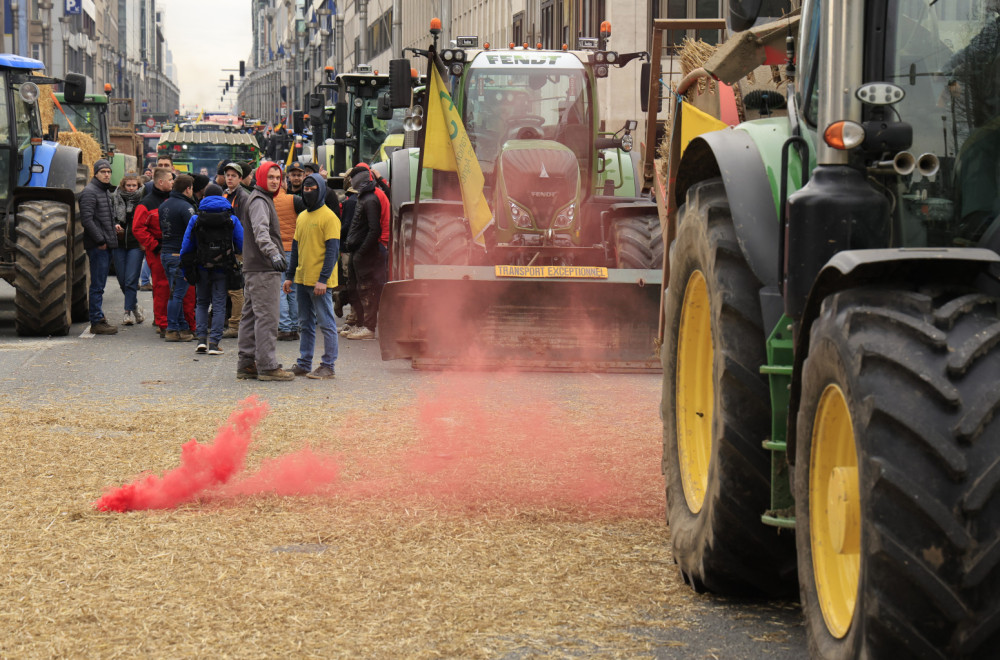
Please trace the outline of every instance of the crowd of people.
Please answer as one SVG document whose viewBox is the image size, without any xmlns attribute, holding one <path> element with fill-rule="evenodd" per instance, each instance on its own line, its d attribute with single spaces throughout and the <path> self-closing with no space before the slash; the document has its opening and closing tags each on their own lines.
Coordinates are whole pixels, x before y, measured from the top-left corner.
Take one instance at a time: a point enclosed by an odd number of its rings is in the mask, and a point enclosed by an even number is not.
<svg viewBox="0 0 1000 660">
<path fill-rule="evenodd" d="M 94 176 L 78 197 L 90 272 L 89 301 L 90 332 L 95 335 L 115 335 L 119 327 L 104 314 L 103 298 L 112 262 L 124 300 L 123 325 L 143 324 L 147 314 L 138 301 L 138 293 L 146 277 L 153 296 L 152 322 L 159 337 L 168 342 L 196 342 L 195 353 L 223 355 L 222 339 L 237 339 L 237 379 L 288 381 L 300 375 L 319 380 L 334 378 L 339 336 L 354 340 L 374 339 L 381 293 L 386 277 L 390 209 L 386 183 L 365 164 L 345 172 L 343 194 L 329 188 L 324 169 L 312 163 L 292 162 L 285 172 L 277 162 L 220 162 L 215 177 L 176 172 L 169 155 L 161 154 L 149 176 L 127 173 L 116 188 L 111 185 L 111 164 L 104 158 L 94 164 Z M 299 359 L 286 371 L 276 358 L 276 341 L 299 341 Z M 313 367 L 318 333 L 324 338 L 318 366 Z M 337 329 L 337 316 L 344 317 L 344 327 Z"/>
</svg>

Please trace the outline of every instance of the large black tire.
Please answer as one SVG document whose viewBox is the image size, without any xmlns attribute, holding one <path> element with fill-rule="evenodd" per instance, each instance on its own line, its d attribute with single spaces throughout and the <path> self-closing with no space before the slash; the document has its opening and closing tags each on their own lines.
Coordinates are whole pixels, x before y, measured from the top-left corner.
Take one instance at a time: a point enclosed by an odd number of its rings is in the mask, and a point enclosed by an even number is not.
<svg viewBox="0 0 1000 660">
<path fill-rule="evenodd" d="M 737 595 L 755 594 L 784 595 L 795 590 L 793 535 L 762 524 L 761 517 L 770 506 L 770 454 L 761 445 L 770 433 L 770 402 L 767 382 L 758 370 L 766 362 L 765 336 L 758 299 L 759 283 L 740 252 L 722 180 L 714 179 L 692 186 L 680 211 L 678 236 L 671 249 L 671 281 L 667 292 L 662 411 L 664 426 L 663 466 L 666 478 L 667 512 L 675 559 L 686 582 L 696 590 Z M 682 313 L 690 314 L 681 338 Z M 704 410 L 693 408 L 700 391 Z M 692 323 L 700 315 L 704 319 L 700 327 Z M 693 460 L 701 447 L 701 462 Z M 704 303 L 696 310 L 698 296 Z M 701 337 L 701 350 L 695 350 Z"/>
<path fill-rule="evenodd" d="M 471 238 L 468 227 L 460 218 L 447 216 L 439 212 L 423 212 L 417 221 L 415 240 L 414 263 L 426 265 L 468 265 L 470 261 Z M 409 226 L 407 226 L 405 240 L 409 242 Z"/>
<path fill-rule="evenodd" d="M 73 275 L 71 317 L 72 322 L 85 322 L 89 320 L 89 271 L 84 244 L 84 229 L 79 217 L 79 206 L 77 202 L 74 226 L 73 238 Z M 76 183 L 74 192 L 78 197 L 88 182 L 86 165 L 77 164 Z"/>
<path fill-rule="evenodd" d="M 1000 300 L 975 290 L 886 284 L 838 293 L 826 300 L 810 334 L 809 352 L 803 368 L 801 404 L 797 420 L 796 479 L 797 540 L 800 587 L 811 657 L 828 659 L 879 658 L 996 658 L 1000 645 L 1000 450 L 1000 313 Z"/>
<path fill-rule="evenodd" d="M 617 220 L 614 233 L 617 268 L 646 269 L 661 269 L 663 264 L 663 242 L 661 225 L 658 216 L 648 216 L 628 217 Z"/>
<path fill-rule="evenodd" d="M 15 329 L 19 336 L 62 336 L 68 333 L 71 321 L 70 314 L 72 286 L 71 278 L 70 245 L 67 234 L 70 229 L 70 209 L 66 204 L 50 201 L 30 201 L 19 204 L 16 211 L 15 302 Z"/>
</svg>

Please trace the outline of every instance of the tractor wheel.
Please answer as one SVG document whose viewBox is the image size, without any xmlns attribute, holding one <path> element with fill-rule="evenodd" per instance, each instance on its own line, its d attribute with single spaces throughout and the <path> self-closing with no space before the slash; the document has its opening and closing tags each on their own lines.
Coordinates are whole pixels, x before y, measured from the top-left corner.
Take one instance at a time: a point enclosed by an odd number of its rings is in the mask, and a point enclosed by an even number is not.
<svg viewBox="0 0 1000 660">
<path fill-rule="evenodd" d="M 414 264 L 443 265 L 468 265 L 470 260 L 471 237 L 465 223 L 454 217 L 448 217 L 439 212 L 423 213 L 417 221 L 415 240 Z M 409 241 L 409 229 L 407 225 L 405 242 Z"/>
<path fill-rule="evenodd" d="M 658 216 L 621 217 L 615 224 L 616 268 L 642 269 L 661 269 L 663 264 L 663 243 L 662 230 Z"/>
<path fill-rule="evenodd" d="M 71 324 L 70 311 L 72 289 L 70 255 L 67 234 L 70 223 L 70 208 L 65 204 L 49 201 L 29 201 L 19 205 L 16 212 L 15 275 L 15 327 L 18 335 L 67 335 Z"/>
<path fill-rule="evenodd" d="M 76 220 L 74 224 L 73 255 L 73 279 L 71 321 L 76 322 L 85 322 L 89 320 L 89 271 L 84 243 L 84 228 L 79 219 L 79 209 L 77 204 Z M 87 183 L 87 167 L 78 163 L 76 178 L 75 193 L 78 197 Z"/>
<path fill-rule="evenodd" d="M 803 368 L 801 403 L 797 419 L 796 474 L 796 529 L 800 590 L 812 658 L 995 658 L 1000 637 L 996 614 L 1000 611 L 1000 470 L 1000 386 L 999 299 L 974 291 L 884 285 L 840 292 L 827 299 L 811 330 L 809 352 Z"/>
<path fill-rule="evenodd" d="M 766 363 L 765 336 L 758 299 L 759 283 L 741 254 L 722 180 L 714 179 L 692 186 L 678 215 L 681 220 L 677 238 L 672 247 L 672 268 L 666 303 L 667 332 L 664 359 L 662 417 L 664 424 L 663 466 L 666 478 L 667 512 L 675 559 L 686 582 L 696 590 L 728 594 L 783 595 L 794 589 L 794 536 L 763 524 L 760 517 L 770 506 L 770 453 L 761 446 L 770 433 L 770 402 L 767 382 L 758 369 Z"/>
</svg>

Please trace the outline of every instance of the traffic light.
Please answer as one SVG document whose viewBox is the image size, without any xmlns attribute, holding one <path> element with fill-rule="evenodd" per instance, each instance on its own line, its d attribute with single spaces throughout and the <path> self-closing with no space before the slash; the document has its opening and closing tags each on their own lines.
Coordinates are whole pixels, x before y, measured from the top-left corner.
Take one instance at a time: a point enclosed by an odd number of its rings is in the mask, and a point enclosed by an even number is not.
<svg viewBox="0 0 1000 660">
<path fill-rule="evenodd" d="M 240 60 L 242 61 L 239 61 L 239 74 L 241 78 L 245 76 L 245 61 Z"/>
<path fill-rule="evenodd" d="M 234 85 L 234 76 L 235 75 L 231 74 L 229 76 L 229 84 L 228 82 L 229 87 L 233 87 Z"/>
</svg>

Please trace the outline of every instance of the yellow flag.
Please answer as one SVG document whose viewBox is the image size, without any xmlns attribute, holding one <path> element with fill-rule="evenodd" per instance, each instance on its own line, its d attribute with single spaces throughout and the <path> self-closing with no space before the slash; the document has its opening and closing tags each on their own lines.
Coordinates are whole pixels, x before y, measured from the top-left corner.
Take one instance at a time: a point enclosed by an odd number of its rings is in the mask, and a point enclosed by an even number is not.
<svg viewBox="0 0 1000 660">
<path fill-rule="evenodd" d="M 424 166 L 437 170 L 457 172 L 459 178 L 465 214 L 469 221 L 475 243 L 485 248 L 484 232 L 493 220 L 483 191 L 484 177 L 459 113 L 436 68 L 432 65 L 428 96 L 428 108 L 424 147 Z"/>
<path fill-rule="evenodd" d="M 702 134 L 727 128 L 727 124 L 700 110 L 689 103 L 681 103 L 682 119 L 681 124 L 681 148 L 681 155 L 691 141 Z"/>
</svg>

